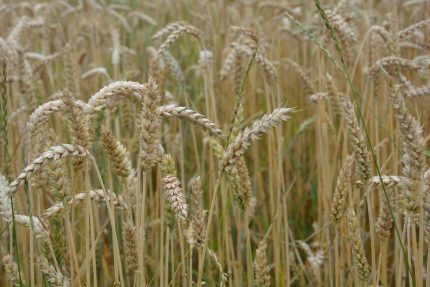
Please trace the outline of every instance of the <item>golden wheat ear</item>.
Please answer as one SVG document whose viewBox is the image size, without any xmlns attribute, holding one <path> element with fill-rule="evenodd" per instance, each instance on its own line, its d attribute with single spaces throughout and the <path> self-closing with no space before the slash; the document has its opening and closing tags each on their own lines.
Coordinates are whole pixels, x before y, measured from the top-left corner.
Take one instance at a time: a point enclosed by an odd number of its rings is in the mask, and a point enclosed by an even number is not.
<svg viewBox="0 0 430 287">
<path fill-rule="evenodd" d="M 258 247 L 256 251 L 256 255 L 254 263 L 255 281 L 256 285 L 260 287 L 267 287 L 271 286 L 270 265 L 269 267 L 266 251 L 267 247 L 267 243 L 263 240 L 261 242 L 260 240 Z"/>
<path fill-rule="evenodd" d="M 254 142 L 258 139 L 265 133 L 267 133 L 270 127 L 274 127 L 278 125 L 283 121 L 289 120 L 292 113 L 293 113 L 294 109 L 288 108 L 279 108 L 274 110 L 271 114 L 267 114 L 260 119 L 254 122 L 251 127 L 247 127 L 244 131 L 239 134 L 226 149 L 225 153 L 223 157 L 220 161 L 219 168 L 220 172 L 230 169 L 234 166 L 236 162 L 244 153 L 251 145 Z"/>
<path fill-rule="evenodd" d="M 360 234 L 360 228 L 357 217 L 353 209 L 349 209 L 347 212 L 347 219 L 348 235 L 349 239 L 352 249 L 352 253 L 356 270 L 360 279 L 363 283 L 367 282 L 368 277 L 370 272 L 363 245 Z"/>
</svg>

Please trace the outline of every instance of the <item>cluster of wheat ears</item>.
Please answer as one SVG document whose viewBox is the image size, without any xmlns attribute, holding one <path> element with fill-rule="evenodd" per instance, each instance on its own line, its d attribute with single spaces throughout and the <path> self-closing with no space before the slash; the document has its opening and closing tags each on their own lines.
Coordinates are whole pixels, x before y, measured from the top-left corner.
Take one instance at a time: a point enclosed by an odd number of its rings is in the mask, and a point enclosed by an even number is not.
<svg viewBox="0 0 430 287">
<path fill-rule="evenodd" d="M 172 1 L 106 0 L 2 0 L 0 10 L 0 286 L 406 286 L 430 287 L 430 168 L 427 163 L 430 151 L 426 150 L 430 88 L 430 2 L 426 0 L 368 0 L 260 1 L 184 0 Z"/>
</svg>

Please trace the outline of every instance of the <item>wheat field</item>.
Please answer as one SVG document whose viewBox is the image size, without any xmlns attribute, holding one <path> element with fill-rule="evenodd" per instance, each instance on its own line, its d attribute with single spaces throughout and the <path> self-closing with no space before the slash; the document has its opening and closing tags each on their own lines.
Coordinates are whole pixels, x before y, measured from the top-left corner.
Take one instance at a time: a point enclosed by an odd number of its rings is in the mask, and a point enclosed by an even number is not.
<svg viewBox="0 0 430 287">
<path fill-rule="evenodd" d="M 430 151 L 427 147 L 430 136 L 430 2 L 426 0 L 170 0 L 143 1 L 135 0 L 1 0 L 0 5 L 0 286 L 259 286 L 403 286 L 430 287 Z"/>
</svg>

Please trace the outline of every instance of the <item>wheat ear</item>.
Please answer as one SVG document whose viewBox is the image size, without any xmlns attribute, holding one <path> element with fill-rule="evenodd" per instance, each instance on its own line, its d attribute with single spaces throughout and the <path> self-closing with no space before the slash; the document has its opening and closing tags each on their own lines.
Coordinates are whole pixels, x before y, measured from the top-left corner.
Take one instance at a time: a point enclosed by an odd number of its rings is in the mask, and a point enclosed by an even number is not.
<svg viewBox="0 0 430 287">
<path fill-rule="evenodd" d="M 10 222 L 12 219 L 12 208 L 10 198 L 8 195 L 8 188 L 9 184 L 5 176 L 4 176 L 0 174 L 0 215 L 6 222 Z"/>
<path fill-rule="evenodd" d="M 331 215 L 334 221 L 337 223 L 343 218 L 345 207 L 346 209 L 346 203 L 347 189 L 351 182 L 353 170 L 354 170 L 354 157 L 350 154 L 343 165 L 339 175 L 337 181 L 335 189 L 333 196 L 331 211 Z"/>
<path fill-rule="evenodd" d="M 8 280 L 12 283 L 13 286 L 20 286 L 19 278 L 20 278 L 17 264 L 14 262 L 13 257 L 9 254 L 2 258 L 2 260 Z M 21 281 L 23 281 L 23 278 L 21 278 Z M 21 282 L 24 283 L 26 282 Z"/>
<path fill-rule="evenodd" d="M 111 202 L 113 206 L 122 209 L 126 209 L 129 207 L 125 203 L 121 195 L 117 195 L 109 190 L 105 190 L 108 198 L 107 199 L 104 191 L 100 189 L 93 189 L 95 190 L 90 190 L 89 194 L 92 201 L 99 202 L 107 202 L 105 203 Z M 43 217 L 49 219 L 59 214 L 68 206 L 74 206 L 80 203 L 83 203 L 87 196 L 87 192 L 80 193 L 74 194 L 72 198 L 66 202 L 59 202 L 47 209 L 43 213 Z"/>
<path fill-rule="evenodd" d="M 165 27 L 154 34 L 152 37 L 155 40 L 160 40 L 173 32 L 187 25 L 187 23 L 183 21 L 177 21 L 179 22 L 174 22 L 169 24 Z"/>
<path fill-rule="evenodd" d="M 367 282 L 368 277 L 370 272 L 363 245 L 361 240 L 358 222 L 356 215 L 353 209 L 349 209 L 347 212 L 347 219 L 348 235 L 351 245 L 354 262 L 354 264 L 360 279 L 363 283 Z"/>
<path fill-rule="evenodd" d="M 206 213 L 202 206 L 202 196 L 203 192 L 200 177 L 197 177 L 192 180 L 192 193 L 190 211 L 191 209 L 191 217 L 190 221 L 193 232 L 194 238 L 195 241 L 200 244 L 204 241 L 204 225 Z"/>
<path fill-rule="evenodd" d="M 300 79 L 302 81 L 303 89 L 306 95 L 309 95 L 316 94 L 316 89 L 312 81 L 307 74 L 303 67 L 299 64 L 291 59 L 286 59 L 287 64 L 289 65 L 297 72 Z"/>
<path fill-rule="evenodd" d="M 255 52 L 255 61 L 260 65 L 264 72 L 264 75 L 266 79 L 269 83 L 271 83 L 277 80 L 278 76 L 277 70 L 276 69 L 272 62 L 263 54 L 258 50 L 256 50 L 251 47 L 234 42 L 233 44 L 232 42 L 232 48 L 236 50 L 239 54 L 249 57 L 252 57 Z"/>
<path fill-rule="evenodd" d="M 45 276 L 46 280 L 54 287 L 66 287 L 70 286 L 70 283 L 69 279 L 64 276 L 61 272 L 56 270 L 54 266 L 50 265 L 48 261 L 45 257 L 41 256 L 40 258 L 39 256 L 39 263 L 40 269 Z"/>
<path fill-rule="evenodd" d="M 163 44 L 159 47 L 158 51 L 158 55 L 169 49 L 181 36 L 186 35 L 186 34 L 191 35 L 198 39 L 202 38 L 201 37 L 201 33 L 200 30 L 193 26 L 184 22 L 181 23 L 183 24 L 175 26 L 171 31 L 170 36 L 169 34 Z"/>
<path fill-rule="evenodd" d="M 344 115 L 347 126 L 348 132 L 353 150 L 356 162 L 358 167 L 360 178 L 363 182 L 367 182 L 367 180 L 371 177 L 372 171 L 371 173 L 370 157 L 365 140 L 360 128 L 353 105 L 349 99 L 345 98 L 343 102 L 344 110 Z"/>
<path fill-rule="evenodd" d="M 220 161 L 219 167 L 220 173 L 227 169 L 231 169 L 235 165 L 237 161 L 251 145 L 254 142 L 258 139 L 265 133 L 267 133 L 270 127 L 274 127 L 278 125 L 283 121 L 286 121 L 290 119 L 290 117 L 294 110 L 290 108 L 279 108 L 274 110 L 271 114 L 267 114 L 260 119 L 255 121 L 251 127 L 247 127 L 244 131 L 239 134 L 226 149 L 224 155 Z"/>
<path fill-rule="evenodd" d="M 396 186 L 400 184 L 404 179 L 404 178 L 400 176 L 390 175 L 382 175 L 381 177 L 379 176 L 374 176 L 369 179 L 368 183 L 371 185 L 377 186 L 381 186 L 383 184 L 382 183 L 388 188 Z"/>
<path fill-rule="evenodd" d="M 128 97 L 140 103 L 143 99 L 143 95 L 145 91 L 145 85 L 136 82 L 126 81 L 117 81 L 106 86 L 101 89 L 90 98 L 86 107 L 85 112 L 90 115 L 92 115 L 97 111 L 102 110 L 111 105 L 119 100 L 124 97 Z"/>
<path fill-rule="evenodd" d="M 112 135 L 111 131 L 106 128 L 107 127 L 102 127 L 101 132 L 101 140 L 105 148 L 108 153 L 113 165 L 115 171 L 118 175 L 126 178 L 132 174 L 133 172 L 131 161 L 127 158 L 127 152 L 124 146 Z"/>
<path fill-rule="evenodd" d="M 160 143 L 159 132 L 161 123 L 160 114 L 156 111 L 160 104 L 161 98 L 159 89 L 154 79 L 150 78 L 146 87 L 146 95 L 143 99 L 143 103 L 141 112 L 140 125 L 139 129 L 140 133 L 139 139 L 140 143 L 139 159 L 143 168 L 147 169 L 161 162 L 162 152 L 160 149 Z"/>
<path fill-rule="evenodd" d="M 16 223 L 26 226 L 28 229 L 32 229 L 34 232 L 36 238 L 47 240 L 49 239 L 49 232 L 45 227 L 45 226 L 42 222 L 38 217 L 34 216 L 31 219 L 29 216 L 23 215 L 14 215 L 14 219 Z"/>
<path fill-rule="evenodd" d="M 404 178 L 401 182 L 401 190 L 399 202 L 405 209 L 406 213 L 412 216 L 418 215 L 423 194 L 423 175 L 425 170 L 426 164 L 423 151 L 425 146 L 420 123 L 416 119 L 410 115 L 400 91 L 399 87 L 397 86 L 390 90 L 390 95 L 396 119 L 399 125 L 401 136 L 402 134 L 403 155 L 402 159 L 403 163 L 403 168 L 402 170 Z"/>
<path fill-rule="evenodd" d="M 384 241 L 389 238 L 391 231 L 390 231 L 392 227 L 393 221 L 392 215 L 390 211 L 390 207 L 389 205 L 393 206 L 394 191 L 392 188 L 388 189 L 387 190 L 387 186 L 385 186 L 385 187 L 387 191 L 387 195 L 389 202 L 387 202 L 387 200 L 384 195 L 381 195 L 380 205 L 379 209 L 379 213 L 375 226 L 375 230 L 379 237 L 381 241 Z"/>
<path fill-rule="evenodd" d="M 255 262 L 254 260 L 255 280 L 256 286 L 261 287 L 267 287 L 271 286 L 270 268 L 268 264 L 267 253 L 266 255 L 267 244 L 263 239 L 259 244 L 256 253 Z"/>
<path fill-rule="evenodd" d="M 165 197 L 167 201 L 171 206 L 176 215 L 180 218 L 186 220 L 188 213 L 188 207 L 181 186 L 181 184 L 177 177 L 173 175 L 167 175 L 162 179 L 164 192 Z"/>
<path fill-rule="evenodd" d="M 211 121 L 201 114 L 195 111 L 185 107 L 180 107 L 173 105 L 164 105 L 166 106 L 161 106 L 157 108 L 157 112 L 166 117 L 170 117 L 175 116 L 179 118 L 187 120 L 193 123 L 202 127 L 208 131 L 213 135 L 219 138 L 224 138 L 225 136 L 223 132 L 218 128 L 216 124 Z"/>
<path fill-rule="evenodd" d="M 53 161 L 59 160 L 63 158 L 70 157 L 90 157 L 91 155 L 87 150 L 80 146 L 72 144 L 63 144 L 61 145 L 52 147 L 32 161 L 32 163 L 22 170 L 16 179 L 9 185 L 7 193 L 8 196 L 12 196 L 23 183 L 27 180 L 37 171 L 47 164 Z"/>
<path fill-rule="evenodd" d="M 78 107 L 76 104 L 73 94 L 66 90 L 63 93 L 62 99 L 66 107 L 66 110 L 69 121 L 68 121 L 72 131 L 72 135 L 73 143 L 81 146 L 86 149 L 89 149 L 90 145 L 90 132 L 86 117 Z M 83 158 L 75 158 L 74 161 L 75 168 L 77 169 L 81 168 L 84 162 Z"/>
<path fill-rule="evenodd" d="M 127 222 L 124 224 L 123 231 L 123 235 L 127 250 L 126 249 L 126 253 L 127 257 L 126 256 L 127 263 L 129 268 L 134 271 L 138 269 L 138 260 L 137 239 L 137 235 L 136 228 L 131 222 Z"/>
<path fill-rule="evenodd" d="M 412 25 L 402 30 L 397 33 L 397 37 L 398 39 L 402 39 L 407 37 L 411 35 L 416 31 L 425 27 L 426 26 L 430 25 L 430 19 L 426 19 Z"/>
</svg>

